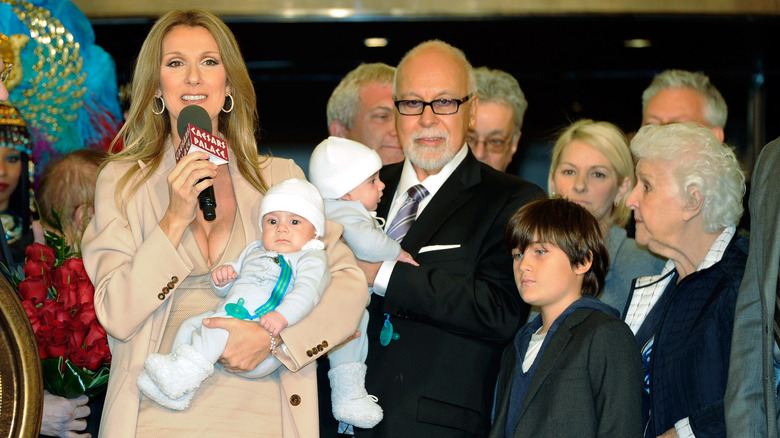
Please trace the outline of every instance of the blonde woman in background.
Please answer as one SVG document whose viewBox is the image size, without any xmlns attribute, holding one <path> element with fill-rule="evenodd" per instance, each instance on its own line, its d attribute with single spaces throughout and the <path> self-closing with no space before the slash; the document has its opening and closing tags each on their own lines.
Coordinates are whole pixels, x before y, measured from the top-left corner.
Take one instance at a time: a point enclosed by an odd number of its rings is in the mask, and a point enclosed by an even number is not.
<svg viewBox="0 0 780 438">
<path fill-rule="evenodd" d="M 599 298 L 623 314 L 633 279 L 660 271 L 666 261 L 651 253 L 644 247 L 638 246 L 635 240 L 627 237 L 625 226 L 632 212 L 625 205 L 626 197 L 633 187 L 635 179 L 633 161 L 625 135 L 619 128 L 608 122 L 584 119 L 574 123 L 564 130 L 554 145 L 548 183 L 550 196 L 562 196 L 585 207 L 596 217 L 606 242 L 610 257 L 604 290 Z"/>
</svg>

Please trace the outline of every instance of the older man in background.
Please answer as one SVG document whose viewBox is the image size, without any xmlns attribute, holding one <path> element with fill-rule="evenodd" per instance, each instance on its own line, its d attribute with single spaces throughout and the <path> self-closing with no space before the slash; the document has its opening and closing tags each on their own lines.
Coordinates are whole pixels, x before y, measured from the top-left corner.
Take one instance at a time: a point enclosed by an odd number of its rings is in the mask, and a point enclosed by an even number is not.
<svg viewBox="0 0 780 438">
<path fill-rule="evenodd" d="M 380 156 L 384 165 L 400 162 L 404 157 L 396 132 L 392 92 L 392 84 L 395 68 L 383 63 L 362 64 L 347 74 L 334 90 L 327 104 L 327 121 L 330 135 L 357 141 L 375 150 Z"/>
<path fill-rule="evenodd" d="M 488 434 L 494 387 L 503 348 L 526 319 L 528 309 L 517 293 L 513 279 L 511 257 L 503 247 L 503 233 L 509 216 L 519 207 L 544 194 L 537 186 L 479 163 L 465 143 L 469 125 L 475 118 L 478 101 L 473 71 L 463 52 L 441 41 L 427 41 L 410 50 L 398 65 L 394 89 L 397 128 L 406 157 L 405 162 L 383 167 L 379 176 L 386 184 L 385 194 L 378 208 L 378 215 L 387 218 L 386 232 L 399 241 L 421 266 L 391 262 L 361 265 L 375 291 L 370 307 L 367 390 L 378 397 L 384 410 L 384 420 L 371 430 L 356 430 L 358 436 L 395 437 L 399 436 L 470 437 Z M 398 340 L 388 336 L 392 332 L 399 335 Z"/>
<path fill-rule="evenodd" d="M 485 67 L 481 67 L 475 70 L 475 75 L 479 100 L 479 106 L 474 124 L 470 127 L 467 142 L 476 158 L 480 161 L 500 171 L 505 171 L 511 162 L 518 146 L 525 112 L 528 106 L 527 101 L 516 79 L 506 72 Z"/>
<path fill-rule="evenodd" d="M 650 124 L 667 124 L 677 122 L 695 122 L 709 128 L 722 143 L 724 140 L 724 129 L 728 115 L 726 102 L 719 91 L 710 81 L 709 77 L 700 72 L 692 72 L 681 70 L 666 70 L 656 76 L 642 95 L 643 116 L 642 121 L 642 126 Z"/>
</svg>

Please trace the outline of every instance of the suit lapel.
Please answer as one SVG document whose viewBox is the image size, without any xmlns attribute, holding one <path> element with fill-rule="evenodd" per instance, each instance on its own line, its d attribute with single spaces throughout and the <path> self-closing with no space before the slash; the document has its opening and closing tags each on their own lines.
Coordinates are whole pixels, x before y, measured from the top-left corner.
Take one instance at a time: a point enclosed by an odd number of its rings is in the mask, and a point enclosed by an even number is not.
<svg viewBox="0 0 780 438">
<path fill-rule="evenodd" d="M 498 434 L 502 436 L 505 429 L 508 415 L 509 404 L 516 360 L 517 351 L 514 345 L 515 340 L 512 339 L 509 346 L 504 350 L 501 363 L 501 370 L 496 385 L 496 389 L 497 397 L 495 401 L 495 416 L 493 423 L 502 426 Z M 492 437 L 497 434 L 491 434 Z"/>
<path fill-rule="evenodd" d="M 758 218 L 756 225 L 756 238 L 764 239 L 763 246 L 764 250 L 757 253 L 759 263 L 756 265 L 762 267 L 763 283 L 764 290 L 774 291 L 778 281 L 777 275 L 778 271 L 777 261 L 780 256 L 780 229 L 778 225 L 780 221 L 780 203 L 771 202 L 764 205 L 756 206 L 752 210 L 758 212 L 760 208 L 767 210 L 759 214 L 754 215 Z M 780 145 L 774 145 L 774 150 L 770 151 L 771 162 L 765 164 L 764 174 L 760 183 L 763 187 L 754 187 L 755 190 L 768 194 L 780 192 L 780 179 L 770 176 L 780 168 L 780 151 L 776 151 Z"/>
<path fill-rule="evenodd" d="M 518 419 L 524 415 L 530 403 L 549 376 L 550 372 L 554 369 L 559 369 L 558 363 L 559 359 L 569 342 L 572 336 L 571 330 L 583 320 L 591 312 L 573 312 L 567 316 L 555 332 L 547 347 L 541 352 L 542 356 L 533 377 L 526 396 L 520 411 Z"/>
<path fill-rule="evenodd" d="M 403 162 L 382 167 L 380 174 L 380 178 L 385 184 L 384 194 L 377 208 L 377 216 L 386 219 L 391 205 L 396 193 L 399 184 L 404 162 Z"/>
<path fill-rule="evenodd" d="M 473 198 L 474 194 L 470 189 L 481 181 L 481 171 L 480 164 L 473 156 L 469 150 L 466 157 L 436 193 L 412 226 L 403 241 L 405 249 L 414 254 L 423 246 L 428 243 L 430 239 L 454 213 L 458 211 Z"/>
</svg>

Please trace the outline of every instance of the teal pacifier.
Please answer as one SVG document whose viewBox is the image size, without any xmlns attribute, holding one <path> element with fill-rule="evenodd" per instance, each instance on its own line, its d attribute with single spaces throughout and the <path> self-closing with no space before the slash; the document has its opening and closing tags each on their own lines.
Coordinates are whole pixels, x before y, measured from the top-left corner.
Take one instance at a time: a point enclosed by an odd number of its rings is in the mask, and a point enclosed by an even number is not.
<svg viewBox="0 0 780 438">
<path fill-rule="evenodd" d="M 400 339 L 400 334 L 393 332 L 393 324 L 389 320 L 389 314 L 385 314 L 386 318 L 381 329 L 379 338 L 380 342 L 380 345 L 385 346 L 389 345 L 392 340 L 396 340 Z"/>
</svg>

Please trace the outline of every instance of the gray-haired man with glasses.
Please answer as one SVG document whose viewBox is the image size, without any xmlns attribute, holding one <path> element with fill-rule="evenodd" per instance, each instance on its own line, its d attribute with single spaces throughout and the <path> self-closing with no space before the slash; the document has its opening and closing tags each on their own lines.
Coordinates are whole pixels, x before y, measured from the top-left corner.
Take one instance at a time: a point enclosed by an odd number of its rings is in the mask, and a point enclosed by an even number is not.
<svg viewBox="0 0 780 438">
<path fill-rule="evenodd" d="M 392 225 L 397 215 L 413 221 L 400 244 L 414 256 L 421 266 L 390 262 L 375 264 L 359 262 L 375 292 L 370 307 L 367 389 L 381 400 L 385 419 L 371 430 L 355 430 L 357 436 L 395 437 L 400 436 L 453 437 L 486 435 L 489 428 L 494 387 L 503 348 L 523 323 L 529 310 L 518 295 L 512 276 L 512 259 L 503 246 L 503 233 L 508 218 L 519 206 L 544 195 L 539 187 L 479 163 L 465 142 L 469 127 L 480 103 L 471 66 L 462 51 L 440 41 L 426 41 L 408 52 L 398 65 L 394 85 L 397 133 L 407 159 L 400 163 L 383 167 L 379 177 L 387 185 L 377 213 Z M 401 206 L 416 201 L 416 212 L 409 216 Z"/>
<path fill-rule="evenodd" d="M 508 73 L 503 71 L 481 67 L 475 70 L 475 75 L 480 102 L 475 121 L 470 127 L 467 142 L 477 159 L 482 162 L 500 171 L 505 171 L 511 162 L 517 150 L 522 128 L 524 115 L 528 105 L 527 101 L 516 79 Z"/>
</svg>

